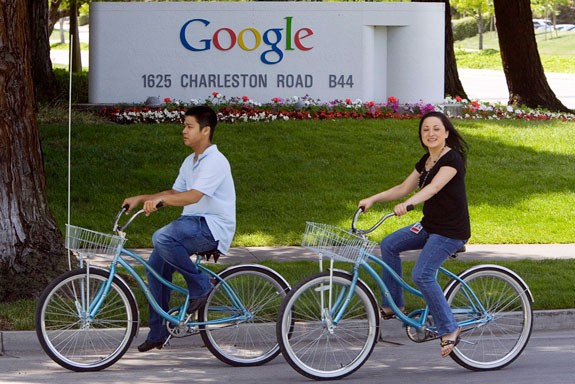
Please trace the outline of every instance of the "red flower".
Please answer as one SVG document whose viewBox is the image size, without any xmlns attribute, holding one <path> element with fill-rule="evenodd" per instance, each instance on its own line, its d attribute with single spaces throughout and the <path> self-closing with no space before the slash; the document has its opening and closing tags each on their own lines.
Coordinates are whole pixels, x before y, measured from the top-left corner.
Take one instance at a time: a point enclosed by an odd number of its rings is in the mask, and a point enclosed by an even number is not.
<svg viewBox="0 0 575 384">
<path fill-rule="evenodd" d="M 215 97 L 216 97 L 220 94 L 219 93 L 214 91 L 213 93 L 212 91 L 212 96 Z"/>
<path fill-rule="evenodd" d="M 397 100 L 395 97 L 391 96 L 389 97 L 388 98 L 388 102 L 392 104 L 394 104 L 398 101 Z"/>
<path fill-rule="evenodd" d="M 351 104 L 352 102 L 352 100 L 348 98 L 344 101 L 348 104 Z"/>
<path fill-rule="evenodd" d="M 249 97 L 245 96 L 242 96 L 242 98 L 244 102 L 248 102 L 249 101 Z"/>
<path fill-rule="evenodd" d="M 165 103 L 170 103 L 173 101 L 168 97 L 167 96 L 164 100 Z"/>
<path fill-rule="evenodd" d="M 455 99 L 457 102 L 461 102 L 462 98 L 460 96 L 456 96 Z"/>
</svg>

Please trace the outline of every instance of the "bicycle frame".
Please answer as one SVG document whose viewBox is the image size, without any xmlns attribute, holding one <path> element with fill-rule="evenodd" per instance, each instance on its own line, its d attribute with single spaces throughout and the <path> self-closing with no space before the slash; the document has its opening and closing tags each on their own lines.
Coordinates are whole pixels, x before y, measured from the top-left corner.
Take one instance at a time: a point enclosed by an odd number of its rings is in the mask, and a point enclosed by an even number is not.
<svg viewBox="0 0 575 384">
<path fill-rule="evenodd" d="M 143 257 L 132 251 L 122 248 L 114 257 L 109 266 L 110 277 L 100 288 L 89 307 L 88 314 L 89 319 L 95 318 L 99 310 L 101 305 L 109 291 L 113 280 L 116 275 L 118 264 L 127 270 L 130 275 L 135 279 L 145 295 L 152 308 L 166 320 L 173 324 L 185 324 L 191 327 L 227 323 L 237 321 L 246 321 L 252 316 L 239 299 L 233 289 L 228 285 L 226 281 L 221 279 L 219 275 L 204 266 L 200 262 L 200 256 L 196 262 L 196 267 L 218 280 L 233 304 L 236 311 L 241 314 L 235 316 L 202 322 L 198 321 L 187 321 L 187 309 L 189 297 L 189 293 L 187 289 L 168 281 L 158 274 L 146 261 Z M 186 301 L 181 310 L 176 317 L 163 310 L 152 295 L 143 279 L 124 257 L 125 256 L 130 257 L 146 268 L 162 284 L 170 289 L 180 293 L 186 295 Z"/>
<path fill-rule="evenodd" d="M 352 270 L 352 281 L 350 286 L 348 292 L 342 291 L 332 304 L 332 298 L 331 285 L 329 295 L 330 307 L 330 316 L 332 324 L 337 325 L 345 313 L 347 306 L 353 297 L 355 288 L 358 282 L 360 269 L 365 270 L 377 284 L 381 294 L 387 298 L 391 309 L 398 318 L 405 324 L 414 327 L 419 330 L 425 329 L 435 333 L 435 326 L 426 327 L 427 318 L 429 314 L 429 310 L 428 306 L 422 309 L 417 309 L 406 315 L 398 307 L 391 296 L 388 288 L 378 273 L 368 262 L 372 262 L 383 268 L 385 272 L 391 276 L 393 280 L 400 284 L 404 290 L 423 299 L 423 294 L 418 290 L 410 285 L 388 265 L 376 256 L 372 254 L 367 253 L 355 263 Z M 484 307 L 468 284 L 456 275 L 443 267 L 440 267 L 438 273 L 441 273 L 449 278 L 457 281 L 462 285 L 464 293 L 470 305 L 470 309 L 460 309 L 463 311 L 468 311 L 481 315 L 474 319 L 458 322 L 458 326 L 465 327 L 489 322 L 489 315 Z M 420 314 L 418 319 L 412 318 L 415 314 Z M 331 269 L 333 272 L 333 265 Z"/>
</svg>

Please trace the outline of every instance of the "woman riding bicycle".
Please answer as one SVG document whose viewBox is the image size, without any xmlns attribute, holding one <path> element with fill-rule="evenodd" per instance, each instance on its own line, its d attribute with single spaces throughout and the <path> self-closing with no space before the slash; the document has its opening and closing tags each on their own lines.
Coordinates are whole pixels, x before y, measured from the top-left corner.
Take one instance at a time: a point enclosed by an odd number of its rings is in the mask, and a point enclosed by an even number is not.
<svg viewBox="0 0 575 384">
<path fill-rule="evenodd" d="M 421 221 L 396 231 L 381 241 L 381 253 L 383 261 L 388 264 L 401 276 L 401 265 L 400 252 L 418 249 L 422 250 L 412 272 L 412 279 L 424 296 L 427 303 L 441 339 L 441 357 L 447 357 L 459 341 L 459 328 L 436 278 L 436 272 L 446 259 L 465 245 L 470 236 L 470 226 L 465 184 L 467 144 L 447 117 L 439 112 L 430 112 L 422 117 L 419 124 L 419 135 L 420 141 L 426 152 L 415 165 L 415 169 L 402 183 L 382 192 L 361 200 L 358 205 L 366 211 L 376 203 L 400 199 L 418 191 L 394 207 L 394 213 L 398 216 L 406 214 L 408 206 L 423 203 L 423 217 Z M 403 291 L 400 285 L 384 272 L 382 277 L 398 307 L 403 310 L 404 304 Z M 382 318 L 388 319 L 393 317 L 393 313 L 386 298 L 382 297 Z"/>
</svg>

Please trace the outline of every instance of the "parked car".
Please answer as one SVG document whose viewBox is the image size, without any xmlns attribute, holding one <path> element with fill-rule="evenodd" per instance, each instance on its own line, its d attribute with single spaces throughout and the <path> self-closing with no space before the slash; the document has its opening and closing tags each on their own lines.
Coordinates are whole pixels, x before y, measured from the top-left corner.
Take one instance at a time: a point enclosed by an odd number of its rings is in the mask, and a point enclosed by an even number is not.
<svg viewBox="0 0 575 384">
<path fill-rule="evenodd" d="M 544 19 L 533 19 L 533 24 L 535 29 L 545 29 L 549 27 L 552 27 L 552 23 L 550 20 Z"/>
<path fill-rule="evenodd" d="M 558 30 L 565 31 L 571 31 L 575 30 L 575 24 L 558 24 L 554 27 Z"/>
</svg>

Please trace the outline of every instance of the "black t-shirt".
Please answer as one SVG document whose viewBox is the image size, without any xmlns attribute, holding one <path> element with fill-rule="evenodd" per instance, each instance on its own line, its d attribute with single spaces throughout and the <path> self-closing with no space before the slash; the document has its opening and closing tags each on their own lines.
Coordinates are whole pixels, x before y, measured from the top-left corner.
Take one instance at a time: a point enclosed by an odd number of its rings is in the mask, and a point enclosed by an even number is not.
<svg viewBox="0 0 575 384">
<path fill-rule="evenodd" d="M 425 230 L 431 234 L 436 234 L 455 239 L 464 240 L 468 240 L 470 236 L 470 224 L 465 184 L 465 165 L 463 159 L 459 153 L 454 150 L 450 150 L 440 158 L 428 173 L 425 169 L 425 164 L 430 154 L 425 154 L 415 166 L 416 170 L 420 173 L 419 185 L 420 189 L 429 184 L 438 172 L 441 167 L 448 166 L 457 170 L 456 175 L 435 195 L 424 203 L 423 208 L 423 218 L 421 222 Z"/>
</svg>

